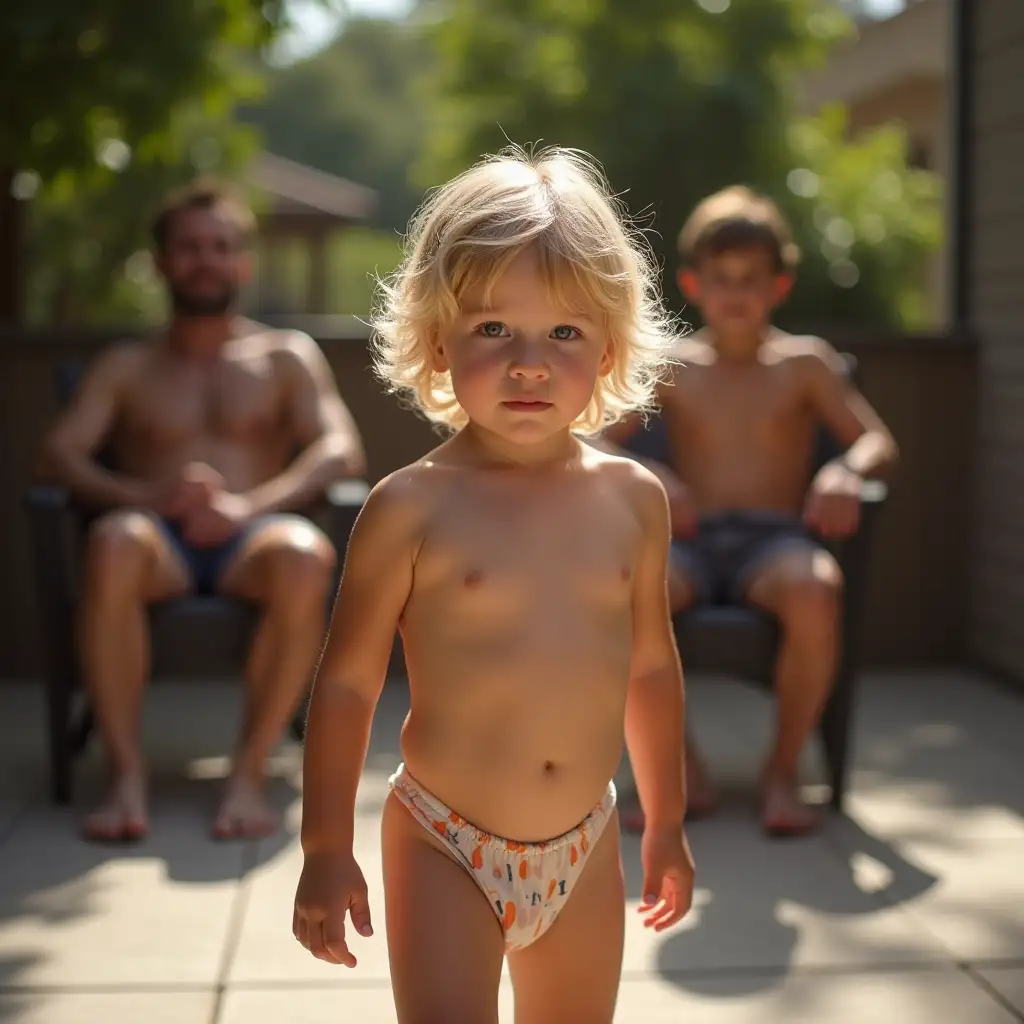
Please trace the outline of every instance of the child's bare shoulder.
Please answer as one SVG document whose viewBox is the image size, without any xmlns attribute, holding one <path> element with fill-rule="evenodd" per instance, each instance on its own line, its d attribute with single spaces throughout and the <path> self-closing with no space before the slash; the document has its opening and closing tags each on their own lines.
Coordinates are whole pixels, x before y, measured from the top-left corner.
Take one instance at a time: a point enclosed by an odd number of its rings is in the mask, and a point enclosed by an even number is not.
<svg viewBox="0 0 1024 1024">
<path fill-rule="evenodd" d="M 793 335 L 777 330 L 766 344 L 768 354 L 776 362 L 788 362 L 798 367 L 803 366 L 816 370 L 826 367 L 834 372 L 840 373 L 845 372 L 846 364 L 843 358 L 831 344 L 821 337 L 810 335 Z"/>
<path fill-rule="evenodd" d="M 684 372 L 689 367 L 703 367 L 712 365 L 715 361 L 715 350 L 703 328 L 680 339 L 674 346 L 672 351 L 673 363 L 673 375 L 679 372 Z"/>
<path fill-rule="evenodd" d="M 587 459 L 591 469 L 605 478 L 623 495 L 634 510 L 645 520 L 652 516 L 660 516 L 667 507 L 667 496 L 663 485 L 656 475 L 649 469 L 633 459 L 594 449 Z"/>
<path fill-rule="evenodd" d="M 362 534 L 370 531 L 378 537 L 385 534 L 394 539 L 411 538 L 422 533 L 440 495 L 437 467 L 430 463 L 429 456 L 393 472 L 379 481 L 371 490 L 364 503 L 359 519 Z"/>
</svg>

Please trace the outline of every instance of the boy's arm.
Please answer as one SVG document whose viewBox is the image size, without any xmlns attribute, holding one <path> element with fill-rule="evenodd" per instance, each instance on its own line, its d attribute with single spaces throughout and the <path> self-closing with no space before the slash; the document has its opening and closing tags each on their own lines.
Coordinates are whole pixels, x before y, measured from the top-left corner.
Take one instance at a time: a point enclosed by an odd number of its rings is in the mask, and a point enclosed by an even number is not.
<svg viewBox="0 0 1024 1024">
<path fill-rule="evenodd" d="M 841 358 L 829 344 L 818 340 L 818 354 L 805 361 L 809 394 L 816 413 L 846 451 L 836 462 L 838 466 L 863 478 L 875 476 L 892 467 L 898 458 L 897 445 L 886 425 L 864 397 L 841 372 Z"/>
<path fill-rule="evenodd" d="M 642 807 L 648 828 L 680 830 L 685 815 L 686 797 L 683 773 L 684 711 L 683 675 L 672 629 L 666 576 L 670 537 L 669 511 L 666 496 L 659 482 L 640 468 L 633 471 L 633 486 L 643 527 L 642 550 L 634 579 L 633 604 L 633 648 L 625 720 L 626 741 Z"/>
<path fill-rule="evenodd" d="M 326 647 L 317 670 L 309 709 L 303 776 L 302 848 L 307 855 L 352 852 L 356 792 L 368 745 L 374 711 L 381 691 L 397 626 L 411 590 L 414 559 L 423 518 L 422 489 L 414 469 L 406 469 L 384 480 L 371 491 L 352 531 L 343 576 L 333 613 Z"/>
</svg>

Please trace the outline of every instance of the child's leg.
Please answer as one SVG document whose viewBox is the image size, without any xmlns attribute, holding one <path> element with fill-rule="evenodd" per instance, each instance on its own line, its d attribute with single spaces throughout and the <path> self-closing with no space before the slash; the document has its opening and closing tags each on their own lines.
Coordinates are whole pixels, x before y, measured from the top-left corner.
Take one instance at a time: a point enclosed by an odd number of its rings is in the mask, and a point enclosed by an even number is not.
<svg viewBox="0 0 1024 1024">
<path fill-rule="evenodd" d="M 392 794 L 385 803 L 382 822 L 382 842 L 386 924 L 392 985 L 399 1024 L 497 1024 L 497 996 L 504 951 L 504 935 L 493 909 L 471 876 L 443 850 Z"/>
<path fill-rule="evenodd" d="M 557 919 L 544 935 L 527 947 L 508 955 L 515 995 L 515 1024 L 612 1024 L 621 970 L 624 929 L 624 887 L 620 852 L 618 815 L 614 812 L 590 854 L 580 876 Z"/>
</svg>

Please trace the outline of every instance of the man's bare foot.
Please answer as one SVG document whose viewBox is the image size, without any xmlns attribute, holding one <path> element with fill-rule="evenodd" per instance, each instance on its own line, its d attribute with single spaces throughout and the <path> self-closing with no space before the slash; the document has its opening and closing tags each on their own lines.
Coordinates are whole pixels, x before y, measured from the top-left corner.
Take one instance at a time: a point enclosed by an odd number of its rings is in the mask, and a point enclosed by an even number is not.
<svg viewBox="0 0 1024 1024">
<path fill-rule="evenodd" d="M 719 793 L 709 777 L 703 764 L 697 756 L 688 752 L 686 763 L 687 806 L 686 821 L 699 820 L 714 813 L 719 804 Z M 643 831 L 645 823 L 643 811 L 639 806 L 620 809 L 620 824 L 625 831 L 639 833 Z"/>
<path fill-rule="evenodd" d="M 793 781 L 781 778 L 766 776 L 762 783 L 762 822 L 764 830 L 770 836 L 779 838 L 802 836 L 814 830 L 819 822 L 818 814 L 801 800 L 798 785 Z"/>
<path fill-rule="evenodd" d="M 148 826 L 144 778 L 140 775 L 127 775 L 115 780 L 105 801 L 85 818 L 82 827 L 82 837 L 95 842 L 128 842 L 141 840 L 147 834 Z"/>
<path fill-rule="evenodd" d="M 266 799 L 263 783 L 238 775 L 230 779 L 219 811 L 212 828 L 212 833 L 215 839 L 234 839 L 261 838 L 274 834 L 280 826 L 279 817 Z"/>
</svg>

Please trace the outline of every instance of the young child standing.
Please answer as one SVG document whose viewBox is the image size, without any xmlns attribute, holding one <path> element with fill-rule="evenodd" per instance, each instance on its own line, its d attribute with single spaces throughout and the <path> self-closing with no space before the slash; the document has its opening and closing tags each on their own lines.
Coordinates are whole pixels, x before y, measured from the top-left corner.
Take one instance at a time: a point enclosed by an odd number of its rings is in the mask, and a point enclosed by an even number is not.
<svg viewBox="0 0 1024 1024">
<path fill-rule="evenodd" d="M 394 997 L 400 1022 L 496 1021 L 499 977 L 507 954 L 519 1022 L 607 1024 L 614 1013 L 623 947 L 624 893 L 613 783 L 625 733 L 647 822 L 642 844 L 645 923 L 659 931 L 679 922 L 691 905 L 694 868 L 683 834 L 683 686 L 670 624 L 666 574 L 671 529 L 665 489 L 646 468 L 588 446 L 575 435 L 595 433 L 630 410 L 647 408 L 674 342 L 671 322 L 660 306 L 653 261 L 619 213 L 599 172 L 580 154 L 551 149 L 532 159 L 517 151 L 485 160 L 435 192 L 413 221 L 407 258 L 390 285 L 377 321 L 377 368 L 393 388 L 456 434 L 421 460 L 376 485 L 353 531 L 328 643 L 314 686 L 307 731 L 302 836 L 305 860 L 296 898 L 294 935 L 319 959 L 354 967 L 344 917 L 362 935 L 372 934 L 365 882 L 352 853 L 355 794 L 396 627 L 402 631 L 412 706 L 402 731 L 403 763 L 392 778 L 382 820 L 385 909 Z"/>
</svg>

